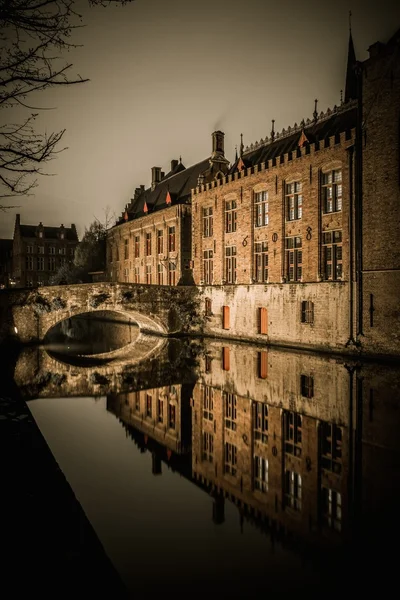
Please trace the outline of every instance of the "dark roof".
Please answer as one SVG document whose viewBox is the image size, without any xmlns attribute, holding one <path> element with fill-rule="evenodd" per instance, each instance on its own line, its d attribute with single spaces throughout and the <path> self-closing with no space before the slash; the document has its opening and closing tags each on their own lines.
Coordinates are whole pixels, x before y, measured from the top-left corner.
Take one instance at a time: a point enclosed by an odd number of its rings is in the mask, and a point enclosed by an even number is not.
<svg viewBox="0 0 400 600">
<path fill-rule="evenodd" d="M 259 147 L 247 149 L 243 155 L 243 160 L 246 166 L 253 166 L 257 164 L 265 163 L 280 156 L 297 150 L 300 137 L 304 131 L 309 143 L 315 143 L 338 135 L 342 132 L 349 131 L 356 126 L 356 106 L 352 103 L 347 106 L 342 107 L 324 115 L 315 122 L 313 121 L 305 123 L 303 128 L 298 128 L 292 133 L 285 134 L 274 141 L 257 145 Z"/>
<path fill-rule="evenodd" d="M 20 228 L 21 237 L 28 238 L 33 238 L 37 237 L 37 233 L 39 230 L 39 225 L 22 225 L 21 223 Z M 60 227 L 55 227 L 43 226 L 44 239 L 59 239 Z M 78 241 L 77 233 L 75 227 L 64 227 L 65 239 L 72 241 Z"/>
<path fill-rule="evenodd" d="M 180 162 L 176 168 L 165 176 L 156 186 L 154 190 L 148 188 L 132 200 L 127 210 L 129 220 L 137 218 L 161 209 L 165 209 L 168 205 L 166 202 L 168 192 L 171 198 L 171 205 L 185 203 L 191 198 L 191 190 L 198 185 L 198 177 L 210 168 L 210 157 L 200 162 L 187 168 Z M 122 216 L 116 224 L 121 224 L 124 220 Z M 148 213 L 143 210 L 147 205 Z"/>
</svg>

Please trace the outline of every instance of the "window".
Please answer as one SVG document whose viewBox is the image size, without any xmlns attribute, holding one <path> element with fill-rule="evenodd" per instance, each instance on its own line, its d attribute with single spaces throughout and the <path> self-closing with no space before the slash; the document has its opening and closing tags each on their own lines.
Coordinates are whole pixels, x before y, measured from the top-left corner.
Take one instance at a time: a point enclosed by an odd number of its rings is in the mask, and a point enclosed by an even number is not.
<svg viewBox="0 0 400 600">
<path fill-rule="evenodd" d="M 157 254 L 163 254 L 164 250 L 163 249 L 163 230 L 158 230 L 157 233 Z"/>
<path fill-rule="evenodd" d="M 207 250 L 203 252 L 203 259 L 204 279 L 204 283 L 207 284 L 212 284 L 213 282 L 213 250 Z"/>
<path fill-rule="evenodd" d="M 264 242 L 255 242 L 255 281 L 260 283 L 261 282 L 268 283 L 268 244 L 265 240 Z"/>
<path fill-rule="evenodd" d="M 302 436 L 302 417 L 297 413 L 290 411 L 284 411 L 283 418 L 284 416 L 284 449 L 286 453 L 296 456 L 301 456 Z"/>
<path fill-rule="evenodd" d="M 38 254 L 44 254 L 44 246 L 38 246 Z"/>
<path fill-rule="evenodd" d="M 152 282 L 152 276 L 151 269 L 151 265 L 146 265 L 146 284 L 151 284 Z"/>
<path fill-rule="evenodd" d="M 229 443 L 225 443 L 225 455 L 224 472 L 233 476 L 235 476 L 237 471 L 236 469 L 237 465 L 237 447 Z"/>
<path fill-rule="evenodd" d="M 258 352 L 258 377 L 262 379 L 266 379 L 267 378 L 268 366 L 268 355 L 266 351 L 260 351 L 262 352 Z"/>
<path fill-rule="evenodd" d="M 125 239 L 124 240 L 124 258 L 125 260 L 129 259 L 129 239 L 127 238 Z"/>
<path fill-rule="evenodd" d="M 285 273 L 288 281 L 301 281 L 302 277 L 302 241 L 301 237 L 289 237 L 285 239 Z"/>
<path fill-rule="evenodd" d="M 213 409 L 214 405 L 213 400 L 214 395 L 212 386 L 204 385 L 203 400 L 203 418 L 207 420 L 213 420 Z"/>
<path fill-rule="evenodd" d="M 176 266 L 175 264 L 170 262 L 169 264 L 168 273 L 169 281 L 169 285 L 172 286 L 176 285 Z"/>
<path fill-rule="evenodd" d="M 222 366 L 223 370 L 228 371 L 230 370 L 230 348 L 228 347 L 223 347 L 222 352 Z"/>
<path fill-rule="evenodd" d="M 210 373 L 211 371 L 212 360 L 210 356 L 206 356 L 205 359 L 205 371 L 206 373 Z"/>
<path fill-rule="evenodd" d="M 203 461 L 207 461 L 211 463 L 213 462 L 214 439 L 214 438 L 212 434 L 207 432 L 203 432 L 202 447 L 202 459 Z"/>
<path fill-rule="evenodd" d="M 236 395 L 231 393 L 223 392 L 224 409 L 225 419 L 225 427 L 234 431 L 236 431 L 237 405 L 237 399 Z"/>
<path fill-rule="evenodd" d="M 158 285 L 163 285 L 163 266 L 162 264 L 158 264 L 157 271 L 157 281 Z"/>
<path fill-rule="evenodd" d="M 255 226 L 260 227 L 268 225 L 269 219 L 268 191 L 263 191 L 255 194 L 254 193 L 255 216 Z"/>
<path fill-rule="evenodd" d="M 237 225 L 237 211 L 236 200 L 225 201 L 225 231 L 228 233 L 236 231 Z"/>
<path fill-rule="evenodd" d="M 301 182 L 295 182 L 286 184 L 285 194 L 286 218 L 288 221 L 300 219 L 302 218 L 302 186 Z"/>
<path fill-rule="evenodd" d="M 158 398 L 157 407 L 157 419 L 158 423 L 162 424 L 164 420 L 164 402 L 162 398 Z"/>
<path fill-rule="evenodd" d="M 26 285 L 28 287 L 33 287 L 33 280 L 29 278 L 28 280 L 27 278 Z"/>
<path fill-rule="evenodd" d="M 139 283 L 139 267 L 135 267 L 134 274 L 134 281 L 135 283 Z"/>
<path fill-rule="evenodd" d="M 55 271 L 56 269 L 56 258 L 54 257 L 50 257 L 49 260 L 49 270 L 51 271 Z"/>
<path fill-rule="evenodd" d="M 59 248 L 59 255 L 65 255 L 66 253 L 66 249 L 64 246 L 63 248 Z"/>
<path fill-rule="evenodd" d="M 340 474 L 342 469 L 342 429 L 333 423 L 321 422 L 321 464 L 322 468 L 335 473 Z"/>
<path fill-rule="evenodd" d="M 49 254 L 51 255 L 55 255 L 55 250 L 56 250 L 54 246 L 50 246 L 49 249 Z"/>
<path fill-rule="evenodd" d="M 34 257 L 32 256 L 26 256 L 26 268 L 29 272 L 30 271 L 34 270 Z"/>
<path fill-rule="evenodd" d="M 152 418 L 152 396 L 148 394 L 146 394 L 146 417 Z"/>
<path fill-rule="evenodd" d="M 38 238 L 43 238 L 43 231 L 40 231 L 38 235 L 40 237 Z"/>
<path fill-rule="evenodd" d="M 262 334 L 267 334 L 268 332 L 268 313 L 266 308 L 262 307 L 261 306 L 258 310 L 258 319 L 259 333 Z"/>
<path fill-rule="evenodd" d="M 342 232 L 338 230 L 323 233 L 322 245 L 323 277 L 327 280 L 340 280 L 342 277 Z"/>
<path fill-rule="evenodd" d="M 300 379 L 301 395 L 304 397 L 308 398 L 312 398 L 314 395 L 314 380 L 312 376 L 308 376 L 302 374 Z"/>
<path fill-rule="evenodd" d="M 230 307 L 228 306 L 223 306 L 223 329 L 229 329 L 230 327 Z"/>
<path fill-rule="evenodd" d="M 33 254 L 34 250 L 34 247 L 30 245 L 28 245 L 26 249 L 27 249 L 27 254 Z"/>
<path fill-rule="evenodd" d="M 311 324 L 314 323 L 314 303 L 311 301 L 302 301 L 301 304 L 301 322 L 303 323 L 307 323 Z"/>
<path fill-rule="evenodd" d="M 170 252 L 174 252 L 175 250 L 175 240 L 176 236 L 175 231 L 175 226 L 171 226 L 173 227 L 169 227 L 168 236 L 168 248 Z"/>
<path fill-rule="evenodd" d="M 205 315 L 207 316 L 211 316 L 212 314 L 212 302 L 210 298 L 206 298 L 205 301 Z"/>
<path fill-rule="evenodd" d="M 168 427 L 171 429 L 175 429 L 176 425 L 176 406 L 173 404 L 169 403 L 168 408 Z"/>
<path fill-rule="evenodd" d="M 75 249 L 74 248 L 70 248 L 69 251 L 70 256 L 73 257 L 75 252 Z"/>
<path fill-rule="evenodd" d="M 254 479 L 253 481 L 254 489 L 258 490 L 264 493 L 268 492 L 268 459 L 258 456 L 254 456 L 254 462 L 253 460 L 254 470 Z"/>
<path fill-rule="evenodd" d="M 212 237 L 213 235 L 213 207 L 203 208 L 203 237 Z"/>
<path fill-rule="evenodd" d="M 339 532 L 341 531 L 342 509 L 342 500 L 340 492 L 329 488 L 322 487 L 322 517 L 325 525 Z"/>
<path fill-rule="evenodd" d="M 284 487 L 285 487 L 284 491 L 285 505 L 297 511 L 301 511 L 302 491 L 302 480 L 301 475 L 293 471 L 286 470 L 285 475 Z"/>
<path fill-rule="evenodd" d="M 45 262 L 44 257 L 39 256 L 37 260 L 38 267 L 38 271 L 44 271 L 45 269 Z"/>
<path fill-rule="evenodd" d="M 328 213 L 337 212 L 342 210 L 342 174 L 341 170 L 333 170 L 322 174 L 322 207 L 323 213 Z"/>
<path fill-rule="evenodd" d="M 236 283 L 236 246 L 225 247 L 225 275 L 226 283 Z"/>
<path fill-rule="evenodd" d="M 140 236 L 135 236 L 134 241 L 134 254 L 135 258 L 139 258 L 140 256 Z"/>
<path fill-rule="evenodd" d="M 151 248 L 151 233 L 146 233 L 145 242 L 145 254 L 146 256 L 150 256 L 152 251 Z"/>
<path fill-rule="evenodd" d="M 127 282 L 129 281 L 129 270 L 128 268 L 124 268 L 124 281 Z"/>
<path fill-rule="evenodd" d="M 253 402 L 252 408 L 253 410 L 253 425 L 254 439 L 259 441 L 263 443 L 267 443 L 268 439 L 268 405 L 262 402 Z"/>
<path fill-rule="evenodd" d="M 135 401 L 134 406 L 135 404 L 135 410 L 138 412 L 140 412 L 140 392 L 134 392 L 134 397 Z"/>
</svg>

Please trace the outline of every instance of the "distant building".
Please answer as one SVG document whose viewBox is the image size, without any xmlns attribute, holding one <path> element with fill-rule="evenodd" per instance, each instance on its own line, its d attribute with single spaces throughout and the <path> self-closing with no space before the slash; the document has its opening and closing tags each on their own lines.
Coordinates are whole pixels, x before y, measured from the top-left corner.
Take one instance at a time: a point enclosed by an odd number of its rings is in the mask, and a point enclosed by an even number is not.
<svg viewBox="0 0 400 600">
<path fill-rule="evenodd" d="M 41 221 L 38 225 L 25 225 L 20 223 L 20 215 L 16 214 L 13 244 L 13 276 L 16 287 L 34 287 L 48 285 L 50 277 L 63 265 L 73 261 L 75 250 L 79 242 L 75 225 L 55 227 L 44 226 Z"/>
<path fill-rule="evenodd" d="M 0 289 L 11 287 L 12 283 L 12 259 L 13 239 L 0 239 Z"/>
<path fill-rule="evenodd" d="M 227 171 L 229 163 L 224 154 L 224 133 L 217 131 L 212 134 L 212 153 L 210 157 L 194 165 L 187 168 L 179 160 L 171 160 L 171 170 L 165 175 L 159 167 L 152 167 L 152 186 L 146 190 L 143 185 L 136 189 L 134 197 L 115 226 L 109 230 L 107 242 L 107 268 L 109 280 L 174 286 L 180 283 L 190 283 L 192 238 L 191 197 L 192 191 L 199 183 L 212 181 L 216 178 L 222 178 Z"/>
</svg>

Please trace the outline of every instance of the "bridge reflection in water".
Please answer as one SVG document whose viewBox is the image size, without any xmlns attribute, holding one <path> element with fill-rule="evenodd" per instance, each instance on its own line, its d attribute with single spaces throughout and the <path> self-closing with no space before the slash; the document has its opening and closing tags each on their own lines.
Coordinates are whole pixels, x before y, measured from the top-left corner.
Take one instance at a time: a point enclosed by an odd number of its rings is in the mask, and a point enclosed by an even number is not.
<svg viewBox="0 0 400 600">
<path fill-rule="evenodd" d="M 132 462 L 132 476 L 127 473 L 115 495 L 129 498 L 124 515 L 114 512 L 112 494 L 105 494 L 110 530 L 121 519 L 125 525 L 117 530 L 126 534 L 121 540 L 109 538 L 105 546 L 132 591 L 163 593 L 172 586 L 178 596 L 193 589 L 211 596 L 223 594 L 240 597 L 253 591 L 287 592 L 319 590 L 322 594 L 335 591 L 383 590 L 393 582 L 396 566 L 390 542 L 399 530 L 397 516 L 400 486 L 399 428 L 400 424 L 400 372 L 397 367 L 301 353 L 294 353 L 215 341 L 203 345 L 197 340 L 170 354 L 175 362 L 168 363 L 168 352 L 149 376 L 141 377 L 138 370 L 130 377 L 110 377 L 102 389 L 108 413 L 115 415 L 140 452 L 135 461 L 148 457 L 147 472 L 142 463 Z M 81 490 L 77 495 L 86 497 L 88 504 L 102 501 Z M 101 540 L 104 515 L 95 526 Z M 122 453 L 113 457 L 116 465 L 123 462 Z M 68 474 L 74 466 L 59 464 Z M 110 475 L 104 468 L 100 477 L 107 479 Z M 180 369 L 186 358 L 187 370 Z M 43 387 L 41 395 L 51 395 Z M 30 406 L 35 417 L 35 401 Z M 147 479 L 150 472 L 158 478 Z M 90 517 L 90 506 L 84 506 Z"/>
</svg>

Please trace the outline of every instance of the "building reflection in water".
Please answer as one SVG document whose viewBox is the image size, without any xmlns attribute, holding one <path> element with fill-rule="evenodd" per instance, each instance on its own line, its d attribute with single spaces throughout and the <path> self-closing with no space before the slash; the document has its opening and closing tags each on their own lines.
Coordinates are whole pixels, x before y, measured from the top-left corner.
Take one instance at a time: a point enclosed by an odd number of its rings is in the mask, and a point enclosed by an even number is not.
<svg viewBox="0 0 400 600">
<path fill-rule="evenodd" d="M 107 408 L 120 419 L 142 451 L 150 451 L 153 456 L 153 474 L 161 474 L 163 463 L 176 470 L 213 496 L 212 516 L 215 523 L 224 522 L 224 507 L 227 500 L 237 505 L 241 522 L 248 520 L 277 535 L 292 536 L 312 546 L 334 548 L 355 538 L 373 540 L 396 513 L 397 495 L 393 495 L 393 488 L 399 489 L 399 446 L 398 442 L 400 371 L 394 366 L 359 363 L 349 360 L 230 344 L 222 348 L 220 342 L 209 342 L 201 362 L 199 376 L 195 384 L 180 384 L 108 396 Z"/>
</svg>

